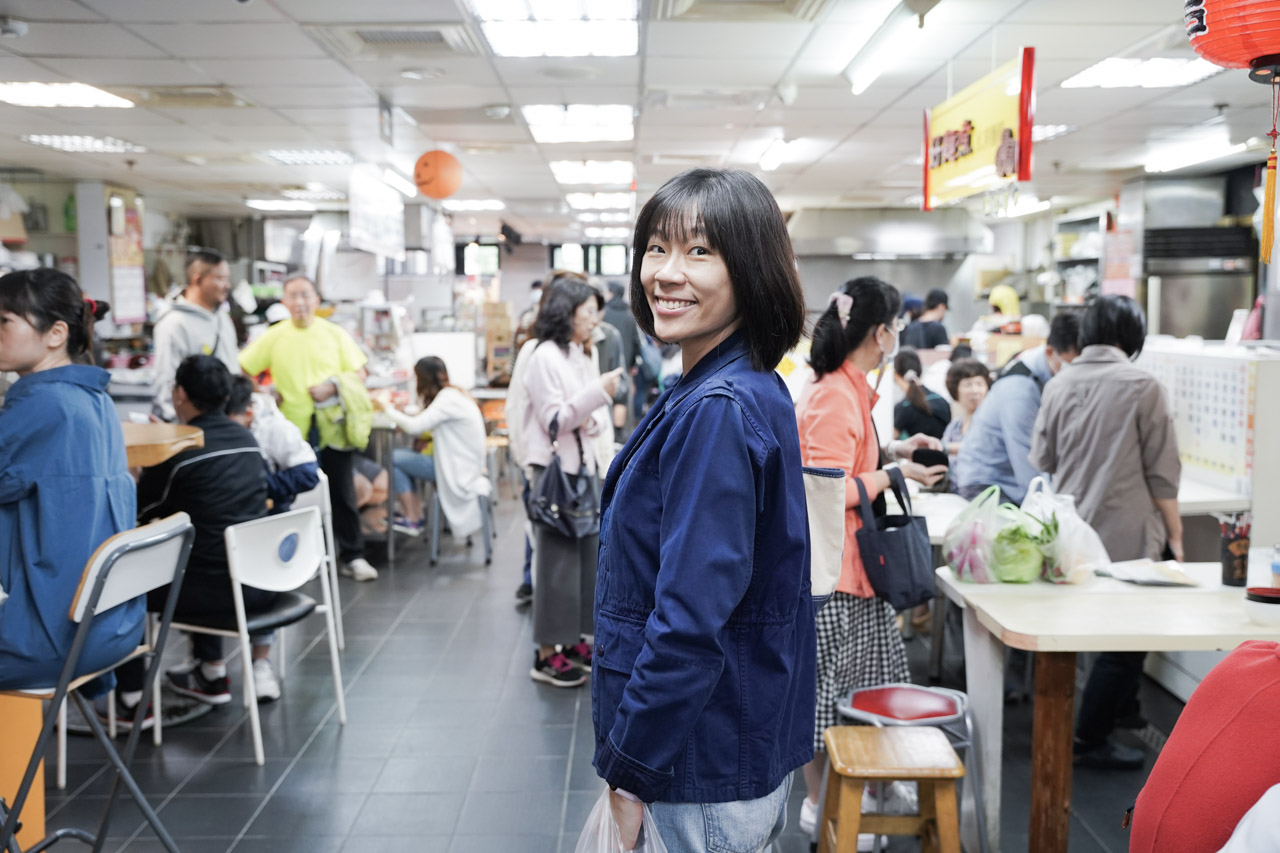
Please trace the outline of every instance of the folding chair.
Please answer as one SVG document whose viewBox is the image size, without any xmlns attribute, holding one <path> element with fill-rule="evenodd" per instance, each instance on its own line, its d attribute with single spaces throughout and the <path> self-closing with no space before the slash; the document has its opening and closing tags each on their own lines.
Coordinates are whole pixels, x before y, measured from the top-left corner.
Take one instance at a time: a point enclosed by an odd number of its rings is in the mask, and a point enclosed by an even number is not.
<svg viewBox="0 0 1280 853">
<path fill-rule="evenodd" d="M 173 627 L 186 631 L 239 639 L 243 662 L 244 704 L 249 709 L 256 764 L 263 765 L 265 761 L 257 699 L 252 672 L 250 634 L 282 628 L 300 621 L 316 611 L 325 615 L 335 695 L 340 723 L 345 724 L 346 714 L 330 577 L 325 568 L 325 548 L 320 511 L 315 507 L 309 507 L 230 526 L 224 531 L 235 613 L 224 618 L 174 621 Z M 271 608 L 251 614 L 245 612 L 242 585 L 279 593 Z M 321 604 L 296 590 L 318 575 L 323 599 Z M 156 717 L 161 716 L 157 702 Z"/>
<path fill-rule="evenodd" d="M 153 697 L 154 674 L 158 671 L 194 534 L 188 514 L 179 513 L 140 528 L 122 532 L 106 540 L 88 561 L 68 617 L 79 626 L 56 686 L 36 685 L 9 694 L 39 700 L 51 700 L 27 768 L 11 807 L 0 801 L 0 850 L 20 853 L 15 836 L 19 819 L 58 719 L 62 715 L 68 695 L 73 699 L 115 770 L 115 779 L 96 834 L 73 828 L 59 829 L 30 848 L 26 853 L 38 853 L 65 838 L 74 838 L 92 846 L 95 853 L 100 853 L 107 837 L 111 811 L 122 782 L 169 853 L 178 853 L 176 846 L 129 771 L 143 726 L 134 724 L 122 756 L 102 726 L 91 705 L 80 693 L 79 688 L 137 656 L 150 658 L 138 713 L 143 716 Z M 168 584 L 169 590 L 164 609 L 152 642 L 145 642 L 108 668 L 76 678 L 75 674 L 96 616 Z"/>
<path fill-rule="evenodd" d="M 336 628 L 338 646 L 340 650 L 345 650 L 345 640 L 343 614 L 341 605 L 337 553 L 332 524 L 332 510 L 328 476 L 323 470 L 318 470 L 319 481 L 317 486 L 311 490 L 297 495 L 292 508 L 299 509 L 313 506 L 319 509 L 322 516 L 325 540 L 326 558 L 328 564 L 334 611 L 334 624 Z"/>
</svg>

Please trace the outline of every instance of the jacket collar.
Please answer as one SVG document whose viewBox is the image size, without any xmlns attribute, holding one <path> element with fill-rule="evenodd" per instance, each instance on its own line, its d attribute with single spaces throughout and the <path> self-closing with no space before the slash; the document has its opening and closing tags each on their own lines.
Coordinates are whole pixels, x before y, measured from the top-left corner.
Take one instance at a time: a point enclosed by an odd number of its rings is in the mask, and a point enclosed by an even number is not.
<svg viewBox="0 0 1280 853">
<path fill-rule="evenodd" d="M 1120 348 L 1108 345 L 1092 345 L 1084 348 L 1078 357 L 1074 360 L 1073 365 L 1096 363 L 1129 363 L 1129 358 Z"/>
<path fill-rule="evenodd" d="M 1054 376 L 1048 365 L 1045 346 L 1039 346 L 1025 353 L 1019 358 L 1033 374 L 1039 379 L 1042 384 L 1049 382 Z"/>
<path fill-rule="evenodd" d="M 708 378 L 729 364 L 748 355 L 745 333 L 739 328 L 702 358 L 686 376 L 682 377 L 673 390 L 668 407 L 679 401 Z"/>
<path fill-rule="evenodd" d="M 20 378 L 10 387 L 6 399 L 18 399 L 27 394 L 32 393 L 40 386 L 46 383 L 58 382 L 71 384 L 83 387 L 92 391 L 105 391 L 111 378 L 105 369 L 89 365 L 72 364 L 32 373 Z"/>
<path fill-rule="evenodd" d="M 843 375 L 853 386 L 856 392 L 866 396 L 873 408 L 880 398 L 879 394 L 873 390 L 866 375 L 854 365 L 846 360 L 841 366 L 837 372 Z M 890 369 L 887 364 L 880 369 L 885 370 Z"/>
</svg>

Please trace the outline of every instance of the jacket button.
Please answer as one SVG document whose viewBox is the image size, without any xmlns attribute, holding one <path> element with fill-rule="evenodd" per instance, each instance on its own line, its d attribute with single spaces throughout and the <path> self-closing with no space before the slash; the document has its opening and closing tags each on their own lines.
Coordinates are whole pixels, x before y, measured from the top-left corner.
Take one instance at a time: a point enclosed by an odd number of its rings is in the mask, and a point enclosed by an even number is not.
<svg viewBox="0 0 1280 853">
<path fill-rule="evenodd" d="M 596 653 L 598 655 L 603 655 L 605 650 L 603 643 L 597 644 Z"/>
</svg>

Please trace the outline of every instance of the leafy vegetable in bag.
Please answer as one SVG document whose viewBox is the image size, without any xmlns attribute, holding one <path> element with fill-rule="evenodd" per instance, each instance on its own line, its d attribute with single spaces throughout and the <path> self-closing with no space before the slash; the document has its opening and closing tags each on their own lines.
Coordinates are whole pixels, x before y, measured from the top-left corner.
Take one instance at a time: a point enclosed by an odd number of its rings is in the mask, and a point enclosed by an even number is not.
<svg viewBox="0 0 1280 853">
<path fill-rule="evenodd" d="M 944 558 L 960 580 L 979 583 L 994 583 L 998 581 L 990 571 L 992 544 L 999 527 L 999 488 L 993 485 L 975 498 L 953 521 L 945 533 L 943 544 Z"/>
<path fill-rule="evenodd" d="M 1052 583 L 1082 583 L 1092 579 L 1096 569 L 1104 569 L 1110 565 L 1110 558 L 1098 534 L 1076 511 L 1073 496 L 1055 493 L 1041 476 L 1032 481 L 1022 507 L 1024 512 L 1045 523 L 1045 531 L 1041 535 L 1041 549 L 1044 554 L 1042 578 Z"/>
<path fill-rule="evenodd" d="M 1028 583 L 1039 577 L 1044 559 L 1039 538 L 1044 529 L 1043 524 L 1011 504 L 1005 504 L 1000 507 L 1000 515 L 1004 523 L 996 535 L 992 546 L 991 571 L 999 581 L 1009 583 Z"/>
</svg>

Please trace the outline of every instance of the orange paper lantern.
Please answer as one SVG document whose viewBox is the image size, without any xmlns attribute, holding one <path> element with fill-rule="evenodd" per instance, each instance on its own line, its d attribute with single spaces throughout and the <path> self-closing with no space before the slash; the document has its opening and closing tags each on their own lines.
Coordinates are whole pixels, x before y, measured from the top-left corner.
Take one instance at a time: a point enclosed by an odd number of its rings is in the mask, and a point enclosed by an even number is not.
<svg viewBox="0 0 1280 853">
<path fill-rule="evenodd" d="M 1188 36 L 1194 50 L 1207 61 L 1226 68 L 1251 68 L 1251 77 L 1261 82 L 1270 82 L 1280 61 L 1280 5 L 1273 0 L 1186 0 L 1184 18 Z"/>
<path fill-rule="evenodd" d="M 416 162 L 413 175 L 416 186 L 427 197 L 441 199 L 449 197 L 459 189 L 462 183 L 462 168 L 460 162 L 452 155 L 442 150 L 432 150 L 423 154 Z"/>
</svg>

